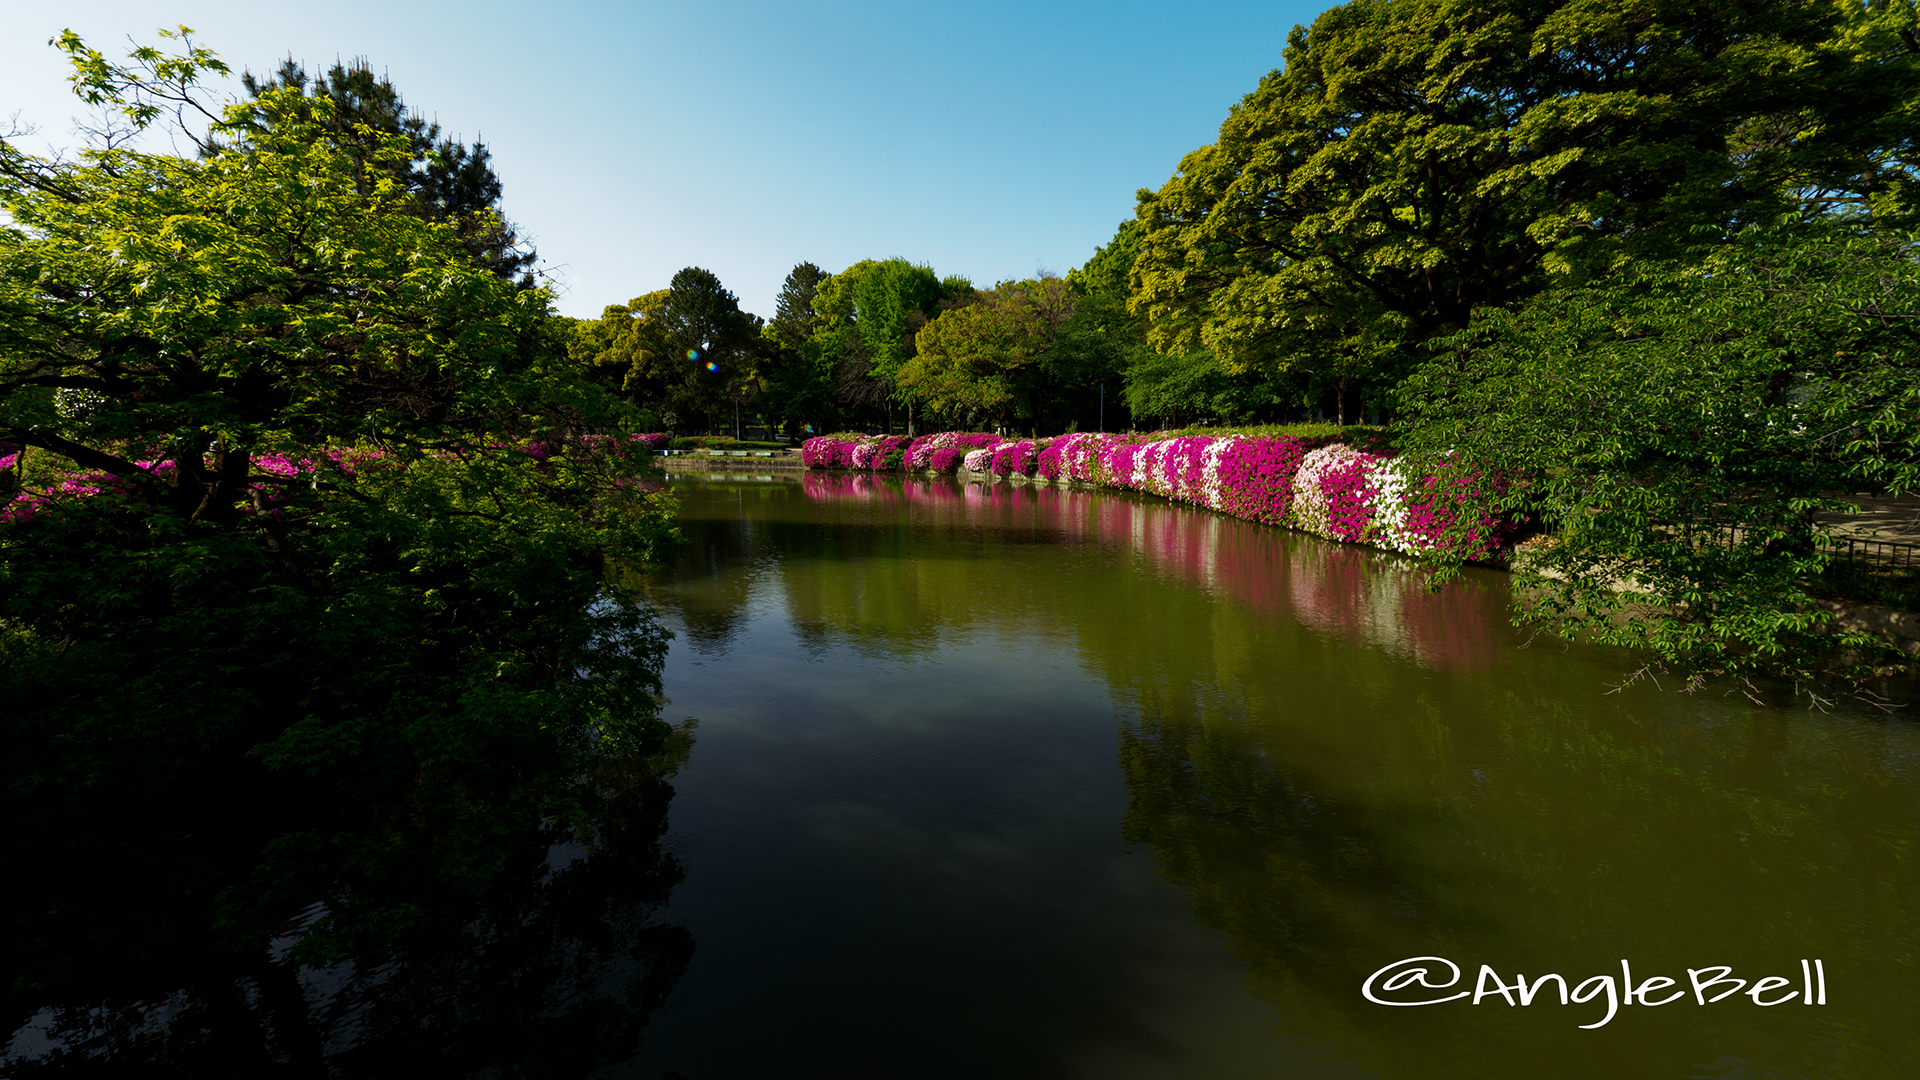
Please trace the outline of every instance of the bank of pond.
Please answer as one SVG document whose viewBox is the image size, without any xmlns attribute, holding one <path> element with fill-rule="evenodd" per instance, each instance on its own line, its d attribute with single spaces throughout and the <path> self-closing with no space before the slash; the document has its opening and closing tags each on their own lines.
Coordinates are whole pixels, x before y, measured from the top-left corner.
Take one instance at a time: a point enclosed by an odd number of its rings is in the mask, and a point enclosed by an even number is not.
<svg viewBox="0 0 1920 1080">
<path fill-rule="evenodd" d="M 925 472 L 934 474 L 1083 483 L 1157 495 L 1260 523 L 1295 528 L 1337 542 L 1369 545 L 1416 556 L 1455 554 L 1468 559 L 1488 559 L 1507 551 L 1524 524 L 1517 517 L 1480 514 L 1466 507 L 1499 479 L 1465 468 L 1435 470 L 1414 466 L 1380 440 L 1345 442 L 1341 436 L 1250 435 L 1180 436 L 1078 432 L 1051 438 L 1021 439 L 986 433 L 941 432 L 919 436 L 819 436 L 803 443 L 802 460 L 809 469 Z"/>
<path fill-rule="evenodd" d="M 819 469 L 758 481 L 675 475 L 687 542 L 645 589 L 677 636 L 664 674 L 674 719 L 699 717 L 699 743 L 678 779 L 668 845 L 690 868 L 660 917 L 684 922 L 699 948 L 629 1075 L 744 1076 L 775 1074 L 1349 1078 L 1907 1075 L 1916 1051 L 1897 1018 L 1914 932 L 1899 914 L 1915 870 L 1894 852 L 1915 821 L 1914 729 L 1868 710 L 1788 711 L 1713 692 L 1687 697 L 1642 683 L 1608 694 L 1627 658 L 1611 650 L 1528 639 L 1507 621 L 1511 578 L 1472 567 L 1436 591 L 1415 559 L 1257 524 L 1162 498 L 1083 486 Z"/>
</svg>

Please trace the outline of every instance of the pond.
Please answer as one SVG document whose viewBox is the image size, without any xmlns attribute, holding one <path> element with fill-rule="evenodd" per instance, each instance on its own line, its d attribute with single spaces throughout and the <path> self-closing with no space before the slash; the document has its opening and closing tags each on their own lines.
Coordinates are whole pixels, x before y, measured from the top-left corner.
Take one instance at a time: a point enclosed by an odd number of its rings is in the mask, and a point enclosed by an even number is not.
<svg viewBox="0 0 1920 1080">
<path fill-rule="evenodd" d="M 666 843 L 687 869 L 662 917 L 691 931 L 693 958 L 625 1076 L 1276 1077 L 1920 1076 L 1920 1039 L 1913 1037 L 1920 735 L 1912 721 L 1864 710 L 1827 712 L 1640 683 L 1617 690 L 1627 656 L 1526 637 L 1507 623 L 1507 577 L 1478 570 L 1435 594 L 1409 561 L 1147 499 L 1041 486 L 813 474 L 781 480 L 679 477 L 688 543 L 649 589 L 677 635 L 666 672 L 670 720 L 697 719 L 697 742 L 676 784 Z"/>
</svg>

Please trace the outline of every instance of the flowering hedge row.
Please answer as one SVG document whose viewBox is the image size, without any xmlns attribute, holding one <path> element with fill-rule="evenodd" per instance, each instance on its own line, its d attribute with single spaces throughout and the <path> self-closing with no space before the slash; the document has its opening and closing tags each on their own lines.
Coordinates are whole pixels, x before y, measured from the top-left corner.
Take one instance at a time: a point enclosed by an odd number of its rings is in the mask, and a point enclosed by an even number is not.
<svg viewBox="0 0 1920 1080">
<path fill-rule="evenodd" d="M 0 525 L 25 522 L 45 512 L 56 502 L 65 498 L 133 494 L 133 486 L 123 479 L 98 470 L 81 470 L 63 473 L 38 491 L 21 485 L 10 475 L 19 459 L 20 448 L 11 444 L 0 444 L 0 475 L 11 482 L 7 484 L 10 496 L 0 507 Z M 170 479 L 174 470 L 171 462 L 141 461 L 138 465 Z"/>
<path fill-rule="evenodd" d="M 11 443 L 0 442 L 0 525 L 24 523 L 46 513 L 62 500 L 103 496 L 134 497 L 137 487 L 128 479 L 97 470 L 74 467 L 63 468 L 36 486 L 22 483 L 15 469 L 21 448 Z M 380 450 L 322 447 L 300 457 L 273 450 L 253 455 L 248 464 L 255 474 L 287 479 L 306 478 L 320 470 L 323 461 L 346 476 L 354 476 L 385 456 Z M 651 453 L 665 448 L 672 436 L 662 433 L 619 435 L 585 435 L 579 437 L 580 445 L 601 455 L 614 456 L 626 449 L 643 447 Z M 243 488 L 251 503 L 240 510 L 243 515 L 265 513 L 278 518 L 287 499 L 283 486 L 269 482 L 253 482 Z M 540 470 L 550 469 L 553 460 L 567 450 L 563 441 L 555 438 L 537 438 L 514 446 Z M 170 481 L 177 476 L 178 465 L 171 459 L 157 457 L 133 462 L 155 478 Z M 628 481 L 614 481 L 623 487 Z"/>
<path fill-rule="evenodd" d="M 1393 454 L 1320 439 L 1241 435 L 1172 437 L 1078 433 L 1040 440 L 1011 439 L 984 433 L 943 432 L 911 439 L 901 436 L 859 438 L 817 437 L 803 444 L 803 464 L 816 469 L 898 470 L 1006 478 L 1015 476 L 1078 481 L 1160 495 L 1254 521 L 1297 528 L 1339 542 L 1368 544 L 1417 555 L 1437 552 L 1455 528 L 1460 505 L 1490 480 L 1466 470 L 1416 476 Z M 1464 529 L 1463 554 L 1472 559 L 1494 554 L 1511 544 L 1517 522 L 1485 518 Z"/>
<path fill-rule="evenodd" d="M 24 523 L 46 513 L 66 499 L 103 497 L 138 498 L 139 490 L 130 479 L 99 470 L 71 467 L 59 470 L 36 487 L 13 478 L 11 497 L 0 503 L 0 525 Z M 343 473 L 351 476 L 384 455 L 380 451 L 325 448 L 310 456 L 298 457 L 275 451 L 256 454 L 248 462 L 255 474 L 293 480 L 316 474 L 321 458 Z M 256 482 L 242 488 L 252 501 L 239 511 L 247 517 L 261 513 L 278 518 L 287 501 L 285 489 L 279 484 Z M 178 474 L 178 464 L 169 458 L 133 461 L 140 468 L 157 479 L 172 481 Z M 18 461 L 19 447 L 0 443 L 0 477 L 11 472 Z M 531 443 L 522 451 L 539 460 L 543 453 L 540 443 Z"/>
</svg>

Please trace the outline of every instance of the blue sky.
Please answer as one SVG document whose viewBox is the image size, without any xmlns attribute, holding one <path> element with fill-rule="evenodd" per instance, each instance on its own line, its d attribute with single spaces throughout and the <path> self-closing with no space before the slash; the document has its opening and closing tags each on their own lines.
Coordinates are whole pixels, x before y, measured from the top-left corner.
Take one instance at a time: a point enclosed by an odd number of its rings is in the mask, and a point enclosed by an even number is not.
<svg viewBox="0 0 1920 1080">
<path fill-rule="evenodd" d="M 1132 211 L 1135 189 L 1163 184 L 1183 154 L 1212 140 L 1231 106 L 1277 65 L 1290 27 L 1310 20 L 1325 4 L 1209 2 L 1147 4 L 980 0 L 958 4 L 735 0 L 554 5 L 340 0 L 319 4 L 93 0 L 85 6 L 15 5 L 0 41 L 0 118 L 16 112 L 52 143 L 73 146 L 69 119 L 77 110 L 61 56 L 44 43 L 67 26 L 113 57 L 125 54 L 128 36 L 150 43 L 155 26 L 184 24 L 236 69 L 268 70 L 290 52 L 313 68 L 362 55 L 390 75 L 409 103 L 465 137 L 484 136 L 505 184 L 504 210 L 537 244 L 564 313 L 584 316 L 665 284 L 677 269 L 696 264 L 716 272 L 748 309 L 767 317 L 786 272 L 803 259 L 834 272 L 859 259 L 901 256 L 982 284 L 1080 265 Z"/>
</svg>

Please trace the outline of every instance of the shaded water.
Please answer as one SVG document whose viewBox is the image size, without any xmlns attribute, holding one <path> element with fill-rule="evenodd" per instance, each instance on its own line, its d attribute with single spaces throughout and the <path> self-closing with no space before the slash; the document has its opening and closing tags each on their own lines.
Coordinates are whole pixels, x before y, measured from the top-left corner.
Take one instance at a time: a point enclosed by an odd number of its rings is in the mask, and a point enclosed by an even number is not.
<svg viewBox="0 0 1920 1080">
<path fill-rule="evenodd" d="M 680 478 L 688 543 L 652 592 L 679 634 L 667 667 L 668 718 L 698 717 L 698 741 L 675 799 L 669 842 L 689 869 L 664 917 L 685 922 L 699 949 L 626 1075 L 1167 1077 L 1920 1076 L 1920 1041 L 1912 1027 L 1920 735 L 1913 722 L 1632 688 L 1609 696 L 1624 656 L 1523 640 L 1506 624 L 1506 577 L 1479 571 L 1435 595 L 1398 559 L 1150 500 L 1061 489 L 808 475 L 803 482 L 729 483 Z M 1558 973 L 1591 1000 L 1563 1005 L 1552 981 L 1525 1007 L 1494 993 L 1417 1008 L 1370 1003 L 1362 986 L 1381 967 L 1422 955 L 1458 963 L 1462 981 L 1441 990 L 1375 988 L 1387 1000 L 1415 1001 L 1471 991 L 1483 963 L 1508 983 Z M 1783 977 L 1760 1000 L 1799 992 L 1803 959 L 1822 961 L 1828 1004 L 1762 1006 L 1742 992 L 1701 1006 L 1687 972 L 1727 964 L 1733 978 Z M 1654 1003 L 1624 1005 L 1602 1026 L 1625 960 Z"/>
</svg>

